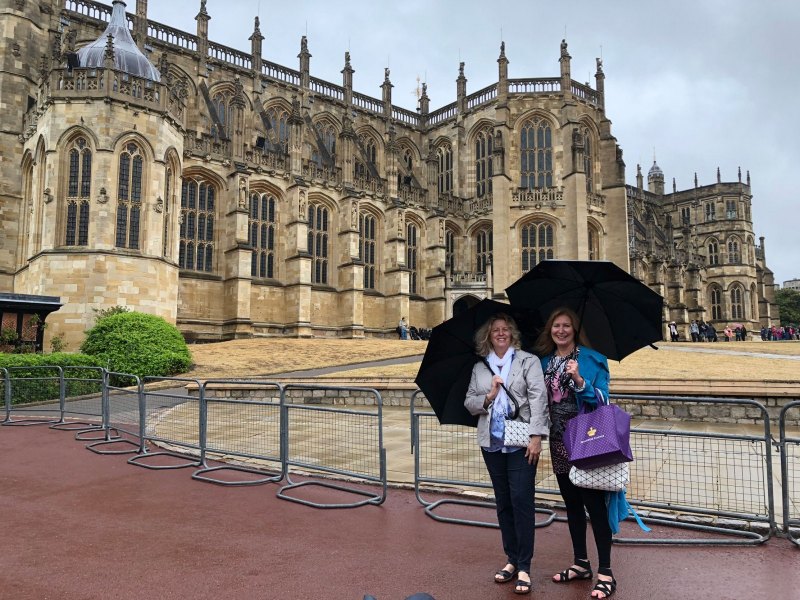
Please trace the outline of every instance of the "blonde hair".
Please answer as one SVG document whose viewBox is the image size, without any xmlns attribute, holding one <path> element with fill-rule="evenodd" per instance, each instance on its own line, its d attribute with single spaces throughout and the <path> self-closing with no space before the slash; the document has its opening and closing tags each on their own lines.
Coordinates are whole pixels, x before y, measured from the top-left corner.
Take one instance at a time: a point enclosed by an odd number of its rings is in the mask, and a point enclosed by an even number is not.
<svg viewBox="0 0 800 600">
<path fill-rule="evenodd" d="M 538 356 L 543 357 L 552 354 L 555 350 L 555 342 L 553 341 L 551 332 L 554 322 L 558 317 L 565 316 L 569 318 L 575 333 L 575 341 L 576 345 L 589 346 L 584 335 L 583 330 L 580 325 L 580 320 L 575 312 L 571 309 L 567 307 L 561 307 L 554 310 L 543 327 L 535 343 L 535 351 Z"/>
<path fill-rule="evenodd" d="M 496 313 L 489 318 L 475 333 L 475 338 L 476 352 L 481 356 L 487 356 L 494 350 L 490 340 L 492 326 L 496 321 L 503 320 L 507 323 L 511 336 L 511 341 L 510 346 L 516 349 L 520 348 L 521 340 L 521 333 L 516 323 L 512 317 L 504 313 Z"/>
</svg>

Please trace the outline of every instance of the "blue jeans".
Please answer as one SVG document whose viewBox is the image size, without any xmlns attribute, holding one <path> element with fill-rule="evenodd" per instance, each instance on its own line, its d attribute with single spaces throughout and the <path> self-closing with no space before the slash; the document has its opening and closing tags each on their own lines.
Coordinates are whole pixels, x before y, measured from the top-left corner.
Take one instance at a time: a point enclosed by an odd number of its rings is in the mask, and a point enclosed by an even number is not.
<svg viewBox="0 0 800 600">
<path fill-rule="evenodd" d="M 401 339 L 403 340 L 407 340 L 408 338 L 408 330 L 406 327 L 402 327 L 400 328 L 401 332 Z"/>
<path fill-rule="evenodd" d="M 492 482 L 496 503 L 498 520 L 501 532 L 503 547 L 509 563 L 530 574 L 531 563 L 533 555 L 535 518 L 535 489 L 536 463 L 529 465 L 523 448 L 511 453 L 481 451 Z"/>
</svg>

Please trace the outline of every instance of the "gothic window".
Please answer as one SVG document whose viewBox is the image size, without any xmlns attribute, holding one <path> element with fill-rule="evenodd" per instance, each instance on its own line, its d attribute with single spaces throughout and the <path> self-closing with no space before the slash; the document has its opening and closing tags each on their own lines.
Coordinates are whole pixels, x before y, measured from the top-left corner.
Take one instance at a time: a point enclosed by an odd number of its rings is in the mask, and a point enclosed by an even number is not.
<svg viewBox="0 0 800 600">
<path fill-rule="evenodd" d="M 182 187 L 181 200 L 180 239 L 179 264 L 180 268 L 198 271 L 211 272 L 213 267 L 215 207 L 215 188 L 211 183 L 200 179 L 184 178 Z"/>
<path fill-rule="evenodd" d="M 711 286 L 709 291 L 710 301 L 712 312 L 712 319 L 717 321 L 722 319 L 722 312 L 721 308 L 722 300 L 722 293 L 721 289 L 717 286 Z"/>
<path fill-rule="evenodd" d="M 741 287 L 735 284 L 730 290 L 731 310 L 731 319 L 744 319 L 743 296 L 743 291 Z"/>
<path fill-rule="evenodd" d="M 228 99 L 224 93 L 218 93 L 212 98 L 212 103 L 214 107 L 220 124 L 222 129 L 220 133 L 221 133 L 223 137 L 229 137 L 232 132 L 232 128 L 234 121 L 234 107 L 229 98 Z"/>
<path fill-rule="evenodd" d="M 439 194 L 451 193 L 453 189 L 453 153 L 450 144 L 444 144 L 437 149 L 437 172 L 438 190 Z"/>
<path fill-rule="evenodd" d="M 705 204 L 705 221 L 714 221 L 716 217 L 715 216 L 715 209 L 716 207 L 715 202 L 712 201 Z"/>
<path fill-rule="evenodd" d="M 530 189 L 537 188 L 551 188 L 553 183 L 552 146 L 552 135 L 550 125 L 546 120 L 538 117 L 527 121 L 522 125 L 520 137 L 521 159 L 521 187 Z"/>
<path fill-rule="evenodd" d="M 735 238 L 728 240 L 727 244 L 728 254 L 728 263 L 733 264 L 737 264 L 741 263 L 741 256 L 740 245 L 738 239 Z"/>
<path fill-rule="evenodd" d="M 412 223 L 408 223 L 406 227 L 406 266 L 409 271 L 409 292 L 412 294 L 418 294 L 418 274 L 417 270 L 418 248 L 418 230 L 416 225 Z"/>
<path fill-rule="evenodd" d="M 364 264 L 364 277 L 363 279 L 364 289 L 375 289 L 376 257 L 376 246 L 377 234 L 376 219 L 373 215 L 366 213 L 361 213 L 359 217 L 359 254 Z"/>
<path fill-rule="evenodd" d="M 720 264 L 719 253 L 719 243 L 715 240 L 712 239 L 708 244 L 708 264 L 712 266 L 718 265 Z"/>
<path fill-rule="evenodd" d="M 142 207 L 143 157 L 138 145 L 129 142 L 120 154 L 117 190 L 116 247 L 120 248 L 139 249 L 140 233 Z"/>
<path fill-rule="evenodd" d="M 172 196 L 174 192 L 174 171 L 172 166 L 168 166 L 166 170 L 164 191 L 163 208 L 162 241 L 162 256 L 169 257 L 171 244 L 170 235 L 170 228 L 171 216 L 173 208 Z"/>
<path fill-rule="evenodd" d="M 453 231 L 448 228 L 445 233 L 445 248 L 446 268 L 450 270 L 451 272 L 456 270 L 455 251 L 455 235 Z"/>
<path fill-rule="evenodd" d="M 402 155 L 402 161 L 409 173 L 411 173 L 413 169 L 413 151 L 409 148 L 404 148 Z"/>
<path fill-rule="evenodd" d="M 270 139 L 275 145 L 279 147 L 282 153 L 288 154 L 289 127 L 288 123 L 289 113 L 284 109 L 280 107 L 274 107 L 267 110 L 267 114 L 270 125 Z"/>
<path fill-rule="evenodd" d="M 476 271 L 479 273 L 487 273 L 488 268 L 492 261 L 493 245 L 493 233 L 491 229 L 487 228 L 479 231 L 475 234 L 476 264 Z"/>
<path fill-rule="evenodd" d="M 726 219 L 737 219 L 737 200 L 726 200 Z"/>
<path fill-rule="evenodd" d="M 320 121 L 315 126 L 318 135 L 318 139 L 327 152 L 329 157 L 333 160 L 335 156 L 336 148 L 336 131 L 332 124 L 325 121 Z M 323 160 L 321 154 L 316 150 L 312 152 L 312 161 L 316 162 L 319 166 L 323 166 Z"/>
<path fill-rule="evenodd" d="M 354 176 L 357 178 L 369 178 L 371 172 L 369 168 L 370 164 L 377 167 L 377 147 L 375 142 L 371 137 L 365 136 L 360 136 L 359 138 L 361 147 L 363 151 L 363 158 L 367 161 L 364 163 L 359 156 L 354 162 Z"/>
<path fill-rule="evenodd" d="M 89 207 L 91 184 L 92 153 L 88 146 L 85 138 L 79 137 L 73 143 L 68 154 L 69 161 L 66 206 L 66 220 L 65 245 L 70 246 L 78 245 L 83 246 L 88 245 Z"/>
<path fill-rule="evenodd" d="M 492 192 L 492 177 L 493 173 L 492 152 L 493 136 L 491 130 L 487 128 L 482 131 L 476 136 L 475 143 L 476 194 L 477 197 L 482 197 Z"/>
<path fill-rule="evenodd" d="M 275 244 L 276 222 L 276 199 L 272 195 L 265 193 L 252 193 L 250 197 L 249 218 L 249 232 L 248 241 L 252 248 L 251 263 L 251 273 L 252 277 L 269 278 L 275 277 Z"/>
<path fill-rule="evenodd" d="M 532 222 L 522 227 L 521 232 L 522 262 L 522 269 L 523 273 L 528 271 L 542 260 L 554 258 L 554 250 L 553 227 L 550 223 L 544 222 Z"/>
<path fill-rule="evenodd" d="M 584 170 L 586 181 L 586 190 L 588 194 L 594 194 L 594 181 L 595 177 L 594 170 L 594 148 L 591 134 L 589 128 L 584 128 L 583 133 L 585 146 L 584 159 Z"/>
<path fill-rule="evenodd" d="M 588 256 L 589 260 L 600 260 L 600 239 L 599 230 L 592 224 L 588 224 Z"/>
<path fill-rule="evenodd" d="M 690 207 L 686 206 L 680 208 L 681 222 L 683 225 L 688 225 L 690 222 Z"/>
<path fill-rule="evenodd" d="M 312 284 L 328 284 L 329 238 L 329 211 L 325 206 L 315 203 L 310 203 L 308 209 L 308 250 L 312 258 Z"/>
</svg>

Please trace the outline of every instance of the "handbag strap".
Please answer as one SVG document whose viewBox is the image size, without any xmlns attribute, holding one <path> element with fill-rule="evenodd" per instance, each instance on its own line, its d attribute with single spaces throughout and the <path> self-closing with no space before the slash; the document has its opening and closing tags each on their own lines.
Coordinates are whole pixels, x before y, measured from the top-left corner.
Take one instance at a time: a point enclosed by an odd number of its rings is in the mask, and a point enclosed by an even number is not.
<svg viewBox="0 0 800 600">
<path fill-rule="evenodd" d="M 518 416 L 519 412 L 519 404 L 515 397 L 505 385 L 504 383 L 501 383 L 501 387 L 506 393 L 508 397 L 514 405 L 514 411 L 512 415 L 510 415 L 510 419 L 515 421 Z M 493 375 L 495 374 L 491 366 L 488 361 L 485 357 L 481 357 L 482 362 Z"/>
</svg>

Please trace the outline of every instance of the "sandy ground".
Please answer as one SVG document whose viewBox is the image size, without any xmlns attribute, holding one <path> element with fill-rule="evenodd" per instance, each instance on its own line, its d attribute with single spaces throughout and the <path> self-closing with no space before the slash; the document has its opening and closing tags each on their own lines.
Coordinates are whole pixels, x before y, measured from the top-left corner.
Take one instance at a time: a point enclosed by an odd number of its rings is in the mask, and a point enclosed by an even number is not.
<svg viewBox="0 0 800 600">
<path fill-rule="evenodd" d="M 196 367 L 186 375 L 194 377 L 246 377 L 338 365 L 345 365 L 376 360 L 424 354 L 426 342 L 374 339 L 360 340 L 262 338 L 190 346 Z M 727 379 L 733 381 L 800 381 L 800 360 L 791 357 L 800 357 L 800 342 L 755 342 L 700 344 L 662 342 L 663 350 L 643 349 L 621 361 L 610 363 L 612 377 L 616 379 Z M 336 376 L 415 378 L 420 363 L 343 371 Z"/>
</svg>

